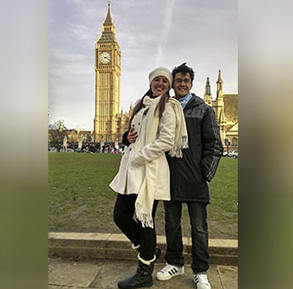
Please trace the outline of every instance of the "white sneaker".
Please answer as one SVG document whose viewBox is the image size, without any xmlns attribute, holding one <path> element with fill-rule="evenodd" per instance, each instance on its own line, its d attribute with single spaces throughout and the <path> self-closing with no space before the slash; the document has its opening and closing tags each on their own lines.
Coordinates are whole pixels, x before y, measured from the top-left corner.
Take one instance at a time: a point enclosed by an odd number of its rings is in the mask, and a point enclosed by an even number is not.
<svg viewBox="0 0 293 289">
<path fill-rule="evenodd" d="M 158 272 L 157 272 L 156 276 L 157 280 L 164 281 L 164 280 L 168 280 L 175 276 L 183 275 L 184 273 L 184 266 L 182 267 L 178 267 L 174 265 L 169 265 L 171 264 L 166 263 L 166 265 L 163 269 Z"/>
<path fill-rule="evenodd" d="M 194 273 L 194 281 L 197 287 L 195 288 L 200 289 L 211 289 L 211 287 L 206 274 L 201 274 L 195 275 Z"/>
</svg>

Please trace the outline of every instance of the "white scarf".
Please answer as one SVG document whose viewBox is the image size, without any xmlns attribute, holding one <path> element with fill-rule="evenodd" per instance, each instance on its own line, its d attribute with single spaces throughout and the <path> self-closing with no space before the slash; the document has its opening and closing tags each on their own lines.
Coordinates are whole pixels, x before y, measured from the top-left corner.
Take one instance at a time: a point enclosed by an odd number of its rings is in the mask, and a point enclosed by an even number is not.
<svg viewBox="0 0 293 289">
<path fill-rule="evenodd" d="M 138 193 L 135 205 L 135 218 L 141 222 L 143 227 L 149 227 L 153 228 L 152 208 L 153 208 L 156 180 L 156 166 L 154 162 L 150 162 L 145 165 L 145 179 Z M 175 98 L 171 98 L 167 101 L 171 103 L 175 113 L 176 119 L 175 135 L 174 144 L 168 154 L 172 157 L 182 158 L 182 149 L 189 147 L 188 146 L 188 138 L 184 115 L 180 104 Z M 160 119 L 157 111 L 155 112 L 157 106 L 160 100 L 160 96 L 154 99 L 146 96 L 143 101 L 144 106 L 149 106 L 146 122 L 144 127 L 142 127 L 141 134 L 139 141 L 145 142 L 142 145 L 147 145 L 155 140 L 157 135 Z"/>
</svg>

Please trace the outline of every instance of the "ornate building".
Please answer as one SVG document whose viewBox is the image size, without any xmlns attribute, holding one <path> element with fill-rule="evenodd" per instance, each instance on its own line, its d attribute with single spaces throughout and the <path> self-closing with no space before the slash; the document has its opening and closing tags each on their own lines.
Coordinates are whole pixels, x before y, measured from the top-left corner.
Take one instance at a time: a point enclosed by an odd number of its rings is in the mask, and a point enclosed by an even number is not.
<svg viewBox="0 0 293 289">
<path fill-rule="evenodd" d="M 128 125 L 129 117 L 129 113 L 119 112 L 120 92 L 121 59 L 120 48 L 115 35 L 115 27 L 111 15 L 109 1 L 108 6 L 108 11 L 102 27 L 102 36 L 96 41 L 95 56 L 95 107 L 94 130 L 94 142 L 98 142 L 102 143 L 107 142 L 121 142 L 121 138 Z"/>
<path fill-rule="evenodd" d="M 219 72 L 217 83 L 217 93 L 215 101 L 212 98 L 211 89 L 209 77 L 207 79 L 205 89 L 204 101 L 214 109 L 217 121 L 220 127 L 221 138 L 223 145 L 230 145 L 234 148 L 238 148 L 238 94 L 223 94 L 223 82 L 221 74 L 221 69 Z"/>
<path fill-rule="evenodd" d="M 108 2 L 108 11 L 102 27 L 102 36 L 96 41 L 95 56 L 95 107 L 94 130 L 94 142 L 102 144 L 111 142 L 117 144 L 121 142 L 123 133 L 127 130 L 130 116 L 132 112 L 132 104 L 128 112 L 119 112 L 120 96 L 121 55 L 120 47 L 116 39 L 115 28 L 111 15 L 110 6 Z M 205 89 L 204 101 L 214 109 L 218 123 L 220 127 L 221 138 L 223 144 L 228 144 L 236 148 L 238 145 L 238 94 L 223 94 L 223 82 L 220 70 L 217 82 L 217 93 L 215 101 L 212 98 L 211 88 L 209 78 L 207 78 Z"/>
</svg>

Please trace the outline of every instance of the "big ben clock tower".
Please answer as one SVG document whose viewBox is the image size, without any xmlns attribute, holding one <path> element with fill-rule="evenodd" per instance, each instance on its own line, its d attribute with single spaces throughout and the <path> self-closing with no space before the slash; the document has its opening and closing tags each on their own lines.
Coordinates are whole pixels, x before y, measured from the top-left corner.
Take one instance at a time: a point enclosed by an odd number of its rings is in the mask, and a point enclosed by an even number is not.
<svg viewBox="0 0 293 289">
<path fill-rule="evenodd" d="M 120 135 L 117 134 L 117 116 L 119 112 L 120 77 L 121 73 L 121 55 L 120 48 L 115 36 L 115 30 L 110 11 L 110 0 L 108 3 L 108 12 L 103 24 L 101 37 L 96 41 L 95 56 L 95 80 L 96 84 L 95 89 L 95 108 L 94 131 L 95 142 L 115 142 Z"/>
</svg>

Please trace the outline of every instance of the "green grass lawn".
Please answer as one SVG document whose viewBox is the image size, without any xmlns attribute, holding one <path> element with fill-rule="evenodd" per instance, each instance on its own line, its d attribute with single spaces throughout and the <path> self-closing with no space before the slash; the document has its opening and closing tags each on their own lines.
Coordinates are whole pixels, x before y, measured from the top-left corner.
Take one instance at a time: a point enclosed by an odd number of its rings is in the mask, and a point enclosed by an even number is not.
<svg viewBox="0 0 293 289">
<path fill-rule="evenodd" d="M 65 153 L 49 153 L 49 195 L 48 199 L 49 231 L 78 232 L 105 232 L 120 233 L 120 231 L 113 222 L 112 212 L 116 197 L 116 193 L 111 190 L 108 185 L 118 171 L 121 155 L 109 154 Z M 237 203 L 238 197 L 238 160 L 233 158 L 222 158 L 215 177 L 210 184 L 211 198 L 211 203 L 208 208 L 209 238 L 231 238 L 236 239 L 238 232 L 238 207 Z M 156 221 L 157 235 L 164 235 L 164 213 L 162 201 L 158 207 Z M 183 206 L 182 231 L 184 236 L 190 236 L 190 230 L 188 214 L 186 205 Z"/>
</svg>

